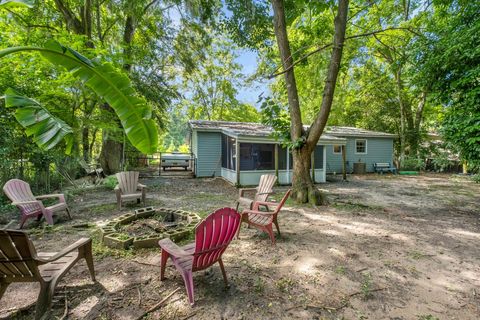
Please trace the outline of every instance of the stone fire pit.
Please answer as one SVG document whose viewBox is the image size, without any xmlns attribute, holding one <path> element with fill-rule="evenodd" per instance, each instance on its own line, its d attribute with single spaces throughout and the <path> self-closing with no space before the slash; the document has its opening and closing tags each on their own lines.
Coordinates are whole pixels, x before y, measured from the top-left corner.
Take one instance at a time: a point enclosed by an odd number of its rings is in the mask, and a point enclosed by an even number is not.
<svg viewBox="0 0 480 320">
<path fill-rule="evenodd" d="M 148 207 L 136 210 L 134 213 L 126 213 L 108 222 L 105 226 L 101 228 L 103 244 L 109 247 L 119 249 L 126 249 L 133 245 L 134 248 L 144 248 L 157 247 L 159 239 L 169 238 L 175 241 L 188 237 L 201 219 L 197 214 L 190 212 L 165 208 L 158 208 Z"/>
</svg>

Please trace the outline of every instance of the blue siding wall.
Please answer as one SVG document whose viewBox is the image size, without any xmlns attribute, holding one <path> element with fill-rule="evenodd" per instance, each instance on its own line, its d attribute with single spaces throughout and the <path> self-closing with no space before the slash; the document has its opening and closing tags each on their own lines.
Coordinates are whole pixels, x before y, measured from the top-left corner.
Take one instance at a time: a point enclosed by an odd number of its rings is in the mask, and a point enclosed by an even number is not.
<svg viewBox="0 0 480 320">
<path fill-rule="evenodd" d="M 215 176 L 221 176 L 221 133 L 215 132 L 197 132 L 196 139 L 196 145 L 192 148 L 196 150 L 197 166 L 196 177 L 211 177 L 215 172 Z"/>
<path fill-rule="evenodd" d="M 393 138 L 373 138 L 351 137 L 347 137 L 346 151 L 347 171 L 349 173 L 353 171 L 353 163 L 360 161 L 366 163 L 367 172 L 373 172 L 373 164 L 376 162 L 388 162 L 392 165 L 393 157 Z M 328 145 L 326 153 L 327 163 L 327 172 L 330 173 L 334 172 L 338 173 L 342 173 L 342 154 L 333 154 L 333 145 Z M 355 154 L 355 139 L 367 139 L 367 154 Z"/>
</svg>

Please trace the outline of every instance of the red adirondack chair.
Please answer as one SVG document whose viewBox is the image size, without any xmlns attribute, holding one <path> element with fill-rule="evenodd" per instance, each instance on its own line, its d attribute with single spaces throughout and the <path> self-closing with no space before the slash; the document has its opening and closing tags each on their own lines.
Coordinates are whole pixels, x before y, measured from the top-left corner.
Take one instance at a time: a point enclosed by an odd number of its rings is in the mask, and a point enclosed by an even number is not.
<svg viewBox="0 0 480 320">
<path fill-rule="evenodd" d="M 273 233 L 273 228 L 272 224 L 275 224 L 278 233 L 280 236 L 280 231 L 277 219 L 279 212 L 288 198 L 290 194 L 291 190 L 289 189 L 285 194 L 282 199 L 279 203 L 274 202 L 258 201 L 253 204 L 253 210 L 246 209 L 242 211 L 242 222 L 245 222 L 250 225 L 255 227 L 260 230 L 267 232 L 271 240 L 273 245 L 275 245 L 275 237 Z M 271 208 L 276 208 L 272 211 L 259 211 L 259 206 L 265 206 Z M 240 233 L 240 227 L 239 230 Z"/>
<path fill-rule="evenodd" d="M 16 205 L 22 214 L 20 225 L 20 228 L 22 228 L 27 219 L 35 217 L 39 218 L 43 215 L 49 224 L 53 225 L 53 213 L 63 210 L 66 210 L 68 217 L 71 219 L 70 211 L 67 205 L 63 194 L 54 194 L 38 196 L 35 197 L 31 191 L 29 184 L 19 179 L 11 179 L 4 185 L 3 190 L 7 197 L 12 201 L 12 205 Z M 41 200 L 49 198 L 58 198 L 59 202 L 51 206 L 47 207 L 44 206 Z"/>
<path fill-rule="evenodd" d="M 162 250 L 161 263 L 161 280 L 165 280 L 165 269 L 168 258 L 171 258 L 178 271 L 180 272 L 183 278 L 190 304 L 194 305 L 194 295 L 193 272 L 205 269 L 218 262 L 221 269 L 225 284 L 228 285 L 227 278 L 221 256 L 237 232 L 240 222 L 241 216 L 237 211 L 231 208 L 223 208 L 217 210 L 206 218 L 196 227 L 195 234 L 195 242 L 181 247 L 178 246 L 169 239 L 163 239 L 158 242 Z"/>
</svg>

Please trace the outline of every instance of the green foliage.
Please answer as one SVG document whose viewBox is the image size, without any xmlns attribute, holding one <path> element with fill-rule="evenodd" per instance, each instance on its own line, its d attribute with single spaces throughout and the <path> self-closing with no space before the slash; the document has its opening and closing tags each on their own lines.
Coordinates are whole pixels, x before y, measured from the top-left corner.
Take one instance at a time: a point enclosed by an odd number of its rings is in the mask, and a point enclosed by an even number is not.
<svg viewBox="0 0 480 320">
<path fill-rule="evenodd" d="M 209 29 L 211 34 L 217 36 L 205 50 L 205 56 L 203 60 L 197 62 L 199 66 L 194 70 L 185 70 L 184 76 L 184 80 L 182 85 L 186 93 L 184 99 L 181 100 L 181 107 L 186 110 L 187 119 L 223 120 L 227 121 L 252 122 L 257 120 L 258 116 L 257 110 L 252 106 L 238 101 L 236 96 L 238 92 L 237 88 L 246 80 L 244 76 L 241 72 L 241 66 L 235 60 L 238 56 L 235 50 L 238 48 L 230 41 L 226 40 L 224 35 Z"/>
<path fill-rule="evenodd" d="M 86 58 L 71 48 L 65 47 L 56 42 L 48 42 L 44 48 L 34 47 L 16 47 L 5 49 L 0 51 L 0 58 L 10 54 L 25 51 L 38 51 L 48 60 L 54 65 L 58 65 L 63 67 L 73 75 L 83 81 L 89 87 L 105 100 L 115 111 L 119 117 L 126 134 L 131 143 L 140 151 L 148 154 L 156 152 L 158 140 L 157 129 L 155 123 L 151 118 L 151 110 L 144 99 L 136 95 L 136 93 L 127 77 L 118 71 L 109 63 L 101 63 L 97 61 Z"/>
<path fill-rule="evenodd" d="M 40 147 L 48 150 L 56 146 L 62 139 L 65 141 L 66 149 L 66 154 L 70 154 L 73 143 L 73 129 L 62 120 L 52 115 L 49 111 L 44 108 L 36 101 L 32 99 L 18 95 L 13 89 L 7 89 L 4 96 L 5 102 L 5 106 L 8 108 L 16 108 L 15 113 L 15 117 L 20 124 L 26 129 L 27 136 L 33 136 L 33 141 Z"/>
<path fill-rule="evenodd" d="M 266 125 L 271 126 L 273 130 L 272 135 L 276 140 L 281 142 L 283 146 L 287 146 L 291 143 L 290 134 L 290 117 L 285 107 L 274 101 L 273 97 L 264 97 L 261 106 L 261 122 Z"/>
<path fill-rule="evenodd" d="M 363 280 L 361 284 L 361 289 L 362 295 L 365 300 L 371 297 L 372 293 L 371 292 L 373 284 L 372 283 L 372 277 L 371 273 L 367 273 L 363 275 Z"/>
<path fill-rule="evenodd" d="M 430 33 L 427 40 L 423 45 L 424 57 L 422 61 L 425 74 L 429 76 L 432 80 L 435 98 L 444 105 L 445 115 L 442 125 L 442 133 L 451 148 L 459 152 L 462 158 L 472 163 L 480 163 L 480 88 L 478 80 L 480 76 L 480 23 L 478 23 L 478 14 L 480 7 L 478 1 L 451 1 L 438 6 L 435 19 L 429 27 Z"/>
<path fill-rule="evenodd" d="M 424 170 L 425 168 L 425 162 L 423 159 L 414 157 L 406 157 L 403 161 L 401 170 L 410 171 L 417 171 Z"/>
<path fill-rule="evenodd" d="M 4 8 L 23 7 L 33 7 L 33 0 L 3 0 L 1 1 L 0 2 L 0 8 Z"/>
<path fill-rule="evenodd" d="M 480 174 L 476 174 L 472 176 L 472 181 L 474 181 L 476 183 L 480 183 Z"/>
<path fill-rule="evenodd" d="M 448 168 L 453 165 L 453 163 L 445 153 L 443 153 L 435 156 L 432 161 L 435 171 L 442 172 L 444 171 Z"/>
<path fill-rule="evenodd" d="M 116 186 L 118 183 L 118 181 L 115 175 L 109 175 L 111 176 L 107 176 L 103 181 L 103 185 L 109 189 L 113 190 Z"/>
</svg>

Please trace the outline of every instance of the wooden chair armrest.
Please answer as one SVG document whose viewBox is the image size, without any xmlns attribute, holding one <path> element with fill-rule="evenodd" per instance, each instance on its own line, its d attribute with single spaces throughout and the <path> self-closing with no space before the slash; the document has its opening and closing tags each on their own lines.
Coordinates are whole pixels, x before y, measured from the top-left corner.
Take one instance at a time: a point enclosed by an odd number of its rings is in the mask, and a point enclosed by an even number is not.
<svg viewBox="0 0 480 320">
<path fill-rule="evenodd" d="M 45 195 L 35 196 L 35 198 L 40 200 L 41 199 L 56 198 L 54 197 L 59 198 L 64 198 L 64 194 L 48 194 L 50 195 Z"/>
<path fill-rule="evenodd" d="M 143 184 L 138 183 L 137 188 L 138 189 L 142 189 L 147 188 L 147 186 Z"/>
<path fill-rule="evenodd" d="M 257 201 L 254 203 L 254 207 L 255 205 L 272 206 L 277 206 L 280 204 L 276 202 L 259 201 Z"/>
<path fill-rule="evenodd" d="M 240 188 L 239 191 L 239 197 L 243 197 L 244 193 L 246 192 L 250 192 L 257 191 L 257 188 Z"/>
<path fill-rule="evenodd" d="M 31 200 L 29 201 L 17 201 L 10 203 L 13 205 L 18 205 L 35 204 L 41 204 L 41 201 L 37 200 Z"/>
<path fill-rule="evenodd" d="M 39 261 L 43 263 L 48 263 L 52 262 L 61 258 L 67 254 L 89 244 L 92 240 L 89 238 L 82 238 L 77 241 L 69 246 L 65 248 L 51 257 L 47 259 L 44 259 L 40 258 Z"/>
<path fill-rule="evenodd" d="M 270 215 L 274 215 L 277 213 L 275 212 L 260 211 L 247 209 L 242 211 L 242 215 L 245 214 L 259 214 L 267 216 Z"/>
<path fill-rule="evenodd" d="M 160 240 L 158 243 L 161 248 L 161 249 L 166 251 L 171 255 L 177 257 L 185 257 L 193 255 L 189 253 L 182 249 L 168 238 L 167 238 Z"/>
</svg>

